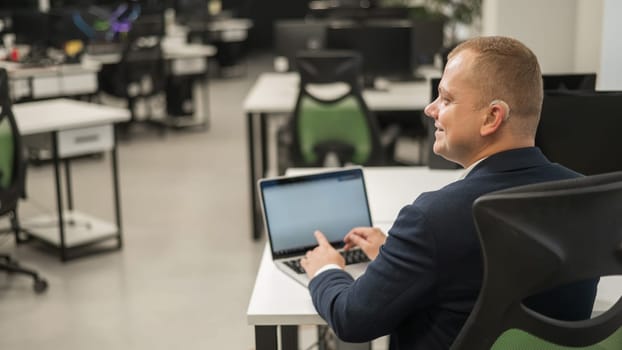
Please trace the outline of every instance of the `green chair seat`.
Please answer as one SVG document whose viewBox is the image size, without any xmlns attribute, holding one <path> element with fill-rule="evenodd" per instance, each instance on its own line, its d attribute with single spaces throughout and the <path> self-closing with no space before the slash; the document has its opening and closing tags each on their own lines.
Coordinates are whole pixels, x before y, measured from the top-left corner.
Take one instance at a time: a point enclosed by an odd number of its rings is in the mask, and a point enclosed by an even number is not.
<svg viewBox="0 0 622 350">
<path fill-rule="evenodd" d="M 519 329 L 511 329 L 503 333 L 496 341 L 491 350 L 618 350 L 622 349 L 622 327 L 616 332 L 615 332 L 606 339 L 594 345 L 583 347 L 572 347 L 562 346 L 548 342 L 544 340 Z"/>
</svg>

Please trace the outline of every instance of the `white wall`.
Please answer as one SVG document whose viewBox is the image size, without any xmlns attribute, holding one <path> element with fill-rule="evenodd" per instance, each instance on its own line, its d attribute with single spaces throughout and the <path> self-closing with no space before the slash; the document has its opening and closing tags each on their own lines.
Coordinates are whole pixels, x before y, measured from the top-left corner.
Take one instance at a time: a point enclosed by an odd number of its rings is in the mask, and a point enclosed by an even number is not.
<svg viewBox="0 0 622 350">
<path fill-rule="evenodd" d="M 521 41 L 531 48 L 538 57 L 543 73 L 560 73 L 573 72 L 575 68 L 575 34 L 577 30 L 576 20 L 577 16 L 577 0 L 523 0 L 519 1 L 513 0 L 485 0 L 483 4 L 482 34 L 487 35 L 501 35 L 513 37 Z"/>
<path fill-rule="evenodd" d="M 514 37 L 522 41 L 532 49 L 538 57 L 544 73 L 580 73 L 597 72 L 597 90 L 622 90 L 622 22 L 618 19 L 622 11 L 622 0 L 524 0 L 520 1 L 508 0 L 487 0 L 483 2 L 482 34 L 487 35 L 504 35 Z"/>
<path fill-rule="evenodd" d="M 602 90 L 622 90 L 622 24 L 620 20 L 620 14 L 622 14 L 622 1 L 618 0 L 605 0 L 604 5 L 602 32 L 602 47 L 600 61 L 600 71 L 598 76 L 597 89 Z"/>
<path fill-rule="evenodd" d="M 574 72 L 597 72 L 600 70 L 601 58 L 603 23 L 604 0 L 578 0 L 577 7 L 576 26 L 575 61 Z"/>
</svg>

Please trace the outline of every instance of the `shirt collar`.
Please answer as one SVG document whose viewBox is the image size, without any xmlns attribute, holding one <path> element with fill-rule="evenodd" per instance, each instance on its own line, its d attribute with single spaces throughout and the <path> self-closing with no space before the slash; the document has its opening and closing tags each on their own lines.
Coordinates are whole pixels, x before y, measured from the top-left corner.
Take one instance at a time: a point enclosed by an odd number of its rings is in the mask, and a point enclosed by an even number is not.
<svg viewBox="0 0 622 350">
<path fill-rule="evenodd" d="M 481 162 L 487 158 L 488 157 L 485 157 L 477 161 L 472 164 L 467 168 L 464 171 L 460 177 L 459 180 L 466 178 L 471 171 Z"/>
</svg>

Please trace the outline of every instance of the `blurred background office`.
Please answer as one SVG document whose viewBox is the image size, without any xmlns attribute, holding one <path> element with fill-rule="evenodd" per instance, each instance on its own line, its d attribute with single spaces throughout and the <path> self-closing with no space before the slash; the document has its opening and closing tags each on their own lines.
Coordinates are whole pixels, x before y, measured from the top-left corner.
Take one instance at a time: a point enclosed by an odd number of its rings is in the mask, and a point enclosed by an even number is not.
<svg viewBox="0 0 622 350">
<path fill-rule="evenodd" d="M 0 349 L 64 348 L 69 349 L 168 349 L 176 346 L 191 349 L 255 349 L 255 333 L 247 318 L 247 309 L 266 242 L 254 186 L 258 178 L 283 174 L 288 167 L 303 165 L 291 150 L 300 138 L 297 121 L 301 54 L 324 57 L 323 52 L 346 52 L 360 58 L 354 86 L 369 126 L 363 134 L 376 138 L 382 155 L 366 165 L 455 169 L 455 165 L 431 153 L 432 128 L 422 109 L 433 98 L 448 50 L 461 41 L 477 35 L 505 35 L 517 38 L 533 49 L 541 63 L 545 85 L 544 115 L 551 122 L 542 125 L 537 142 L 550 158 L 588 174 L 622 170 L 622 149 L 616 136 L 622 129 L 622 81 L 621 2 L 614 0 L 453 0 L 292 1 L 288 0 L 14 0 L 0 0 L 0 67 L 8 73 L 7 92 L 19 127 L 27 169 L 18 209 L 0 217 L 0 264 Z M 93 111 L 93 120 L 111 112 L 111 119 L 100 126 L 88 119 L 78 126 L 45 129 L 60 98 Z M 321 159 L 312 166 L 355 164 L 360 138 L 351 143 L 346 138 L 309 146 Z M 299 330 L 299 348 L 310 348 L 317 340 L 317 327 L 302 325 Z M 33 271 L 46 281 L 47 288 L 35 287 L 31 276 L 9 271 L 18 265 Z M 334 74 L 317 77 L 317 85 L 329 83 L 331 93 L 344 87 Z M 74 136 L 76 151 L 64 149 L 62 137 L 86 129 L 91 133 Z M 7 176 L 12 160 L 0 150 L 0 174 Z M 59 214 L 59 204 L 70 213 L 86 211 L 94 216 L 65 216 Z M 620 278 L 600 283 L 622 291 Z M 0 141 L 10 140 L 6 128 L 0 122 Z M 23 118 L 34 109 L 36 122 L 27 125 Z M 385 340 L 372 343 L 374 349 L 386 349 Z M 0 193 L 7 187 L 0 176 Z"/>
</svg>

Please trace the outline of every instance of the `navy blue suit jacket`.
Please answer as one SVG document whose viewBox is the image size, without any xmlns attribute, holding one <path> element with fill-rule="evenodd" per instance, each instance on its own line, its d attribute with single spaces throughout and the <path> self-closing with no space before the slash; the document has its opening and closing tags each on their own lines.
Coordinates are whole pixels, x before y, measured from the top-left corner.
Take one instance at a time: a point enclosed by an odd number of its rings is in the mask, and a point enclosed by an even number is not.
<svg viewBox="0 0 622 350">
<path fill-rule="evenodd" d="M 489 192 L 526 184 L 577 177 L 581 175 L 559 165 L 549 162 L 537 148 L 523 148 L 498 153 L 482 161 L 464 178 L 448 185 L 438 191 L 423 193 L 411 204 L 402 209 L 389 232 L 389 236 L 378 256 L 369 266 L 365 274 L 355 281 L 348 273 L 338 269 L 325 271 L 311 280 L 309 287 L 313 302 L 318 312 L 343 341 L 362 342 L 391 334 L 391 349 L 448 349 L 472 310 L 482 284 L 483 268 L 479 244 L 472 216 L 472 205 L 475 199 Z M 597 280 L 579 283 L 530 298 L 528 306 L 546 315 L 560 319 L 573 320 L 589 318 L 595 297 Z"/>
</svg>

